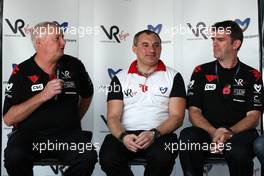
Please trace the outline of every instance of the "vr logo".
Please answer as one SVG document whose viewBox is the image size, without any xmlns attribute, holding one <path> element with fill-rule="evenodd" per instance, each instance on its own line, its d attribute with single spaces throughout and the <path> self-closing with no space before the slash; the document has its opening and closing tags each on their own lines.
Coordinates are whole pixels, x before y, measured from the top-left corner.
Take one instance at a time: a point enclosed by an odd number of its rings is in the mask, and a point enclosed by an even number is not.
<svg viewBox="0 0 264 176">
<path fill-rule="evenodd" d="M 210 90 L 215 90 L 216 88 L 216 84 L 206 84 L 205 87 L 205 91 Z"/>
<path fill-rule="evenodd" d="M 32 92 L 42 90 L 44 88 L 43 85 L 44 84 L 34 84 L 36 85 L 32 85 L 31 88 Z"/>
<path fill-rule="evenodd" d="M 147 26 L 148 30 L 155 32 L 158 34 L 160 33 L 162 28 L 162 24 L 158 24 L 158 25 L 154 27 L 155 26 L 149 25 Z"/>
<path fill-rule="evenodd" d="M 124 91 L 125 96 L 128 97 L 133 97 L 132 89 L 128 89 Z"/>
<path fill-rule="evenodd" d="M 201 34 L 204 39 L 208 39 L 208 38 L 205 32 L 203 31 L 206 30 L 206 24 L 204 22 L 200 22 L 198 23 L 197 23 L 196 27 L 194 27 L 189 23 L 187 23 L 187 25 L 191 30 L 193 34 L 197 37 L 199 37 L 199 34 Z"/>
<path fill-rule="evenodd" d="M 119 28 L 117 26 L 113 26 L 110 28 L 110 32 L 108 34 L 108 32 L 102 24 L 101 26 L 100 26 L 110 41 L 111 40 L 113 39 L 113 36 L 119 44 L 120 42 L 120 41 L 117 35 L 118 35 L 119 31 Z"/>
<path fill-rule="evenodd" d="M 243 79 L 237 79 L 239 80 L 235 79 L 235 81 L 238 87 L 239 86 L 243 86 Z"/>
<path fill-rule="evenodd" d="M 20 32 L 23 37 L 24 37 L 26 36 L 24 32 L 23 33 L 23 28 L 25 25 L 24 21 L 21 19 L 16 20 L 14 25 L 12 25 L 10 21 L 7 19 L 5 19 L 6 22 L 14 34 L 17 34 L 18 30 Z"/>
</svg>

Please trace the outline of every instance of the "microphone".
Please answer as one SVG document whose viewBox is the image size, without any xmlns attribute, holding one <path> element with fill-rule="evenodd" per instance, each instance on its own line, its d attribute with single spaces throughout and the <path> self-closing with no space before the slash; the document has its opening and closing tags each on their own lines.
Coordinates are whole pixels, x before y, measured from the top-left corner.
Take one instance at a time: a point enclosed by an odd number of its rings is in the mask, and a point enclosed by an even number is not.
<svg viewBox="0 0 264 176">
<path fill-rule="evenodd" d="M 61 68 L 60 63 L 58 63 L 55 70 L 56 78 L 57 79 L 61 78 L 60 77 L 60 66 Z M 58 98 L 58 93 L 55 97 L 55 100 L 59 99 Z"/>
</svg>

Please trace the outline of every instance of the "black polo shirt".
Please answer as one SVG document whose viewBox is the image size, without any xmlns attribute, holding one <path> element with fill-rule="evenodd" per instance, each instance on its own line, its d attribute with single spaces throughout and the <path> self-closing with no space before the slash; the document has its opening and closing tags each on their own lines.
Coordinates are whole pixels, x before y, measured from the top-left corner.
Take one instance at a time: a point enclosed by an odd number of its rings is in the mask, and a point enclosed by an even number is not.
<svg viewBox="0 0 264 176">
<path fill-rule="evenodd" d="M 44 103 L 24 120 L 16 126 L 16 128 L 30 130 L 33 132 L 41 134 L 51 134 L 57 132 L 61 132 L 73 129 L 80 128 L 80 118 L 78 110 L 78 106 L 79 96 L 86 98 L 91 96 L 93 93 L 93 85 L 88 74 L 84 66 L 79 59 L 67 55 L 63 55 L 59 62 L 59 78 L 64 80 L 64 85 L 63 92 L 57 96 L 57 99 L 53 98 Z M 3 114 L 4 114 L 13 106 L 24 102 L 42 91 L 48 82 L 49 81 L 55 78 L 55 75 L 49 75 L 38 66 L 34 60 L 35 55 L 14 68 L 11 76 L 6 87 Z"/>
<path fill-rule="evenodd" d="M 187 99 L 188 107 L 193 106 L 197 107 L 201 109 L 204 116 L 213 126 L 218 127 L 225 126 L 223 127 L 228 127 L 232 126 L 245 117 L 247 112 L 253 110 L 257 110 L 262 111 L 263 105 L 263 85 L 262 80 L 261 73 L 255 69 L 239 61 L 235 67 L 231 69 L 226 69 L 222 67 L 217 61 L 213 61 L 196 67 L 192 75 L 191 80 L 189 84 L 188 89 Z"/>
</svg>

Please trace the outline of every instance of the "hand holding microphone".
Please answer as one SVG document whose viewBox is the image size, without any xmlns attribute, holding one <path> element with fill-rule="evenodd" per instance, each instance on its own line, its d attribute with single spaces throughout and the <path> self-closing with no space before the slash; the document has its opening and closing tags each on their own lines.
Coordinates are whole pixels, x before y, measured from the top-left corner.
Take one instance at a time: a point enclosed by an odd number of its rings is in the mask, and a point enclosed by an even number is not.
<svg viewBox="0 0 264 176">
<path fill-rule="evenodd" d="M 48 82 L 44 89 L 41 93 L 42 97 L 43 97 L 44 101 L 46 101 L 54 97 L 55 100 L 59 99 L 58 98 L 58 93 L 59 95 L 62 91 L 64 85 L 64 81 L 60 79 L 59 80 L 60 74 L 60 70 L 58 65 L 55 71 L 56 77 L 56 79 L 54 79 Z"/>
</svg>

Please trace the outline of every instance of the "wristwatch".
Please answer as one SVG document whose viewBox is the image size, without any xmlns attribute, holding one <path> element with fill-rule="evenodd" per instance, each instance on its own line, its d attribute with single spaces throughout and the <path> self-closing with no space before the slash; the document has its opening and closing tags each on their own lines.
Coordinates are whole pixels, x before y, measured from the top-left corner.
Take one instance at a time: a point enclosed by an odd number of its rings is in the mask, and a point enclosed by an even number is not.
<svg viewBox="0 0 264 176">
<path fill-rule="evenodd" d="M 120 142 L 123 142 L 124 137 L 129 134 L 125 132 L 122 132 L 118 138 Z"/>
<path fill-rule="evenodd" d="M 158 139 L 158 137 L 159 139 L 161 135 L 159 131 L 155 128 L 152 128 L 154 129 L 149 130 L 153 132 L 154 140 Z"/>
</svg>

